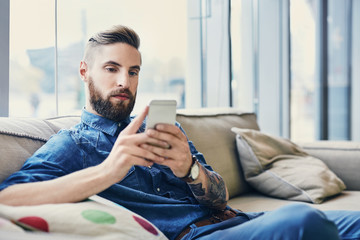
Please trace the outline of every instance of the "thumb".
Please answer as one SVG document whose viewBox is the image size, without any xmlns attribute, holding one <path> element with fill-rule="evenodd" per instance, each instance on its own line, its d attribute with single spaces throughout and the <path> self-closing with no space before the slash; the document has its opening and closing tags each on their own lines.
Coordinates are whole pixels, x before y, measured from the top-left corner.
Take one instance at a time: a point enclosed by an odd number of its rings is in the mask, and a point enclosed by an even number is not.
<svg viewBox="0 0 360 240">
<path fill-rule="evenodd" d="M 122 135 L 128 135 L 135 134 L 138 130 L 142 124 L 146 117 L 148 113 L 148 106 L 146 106 L 142 112 L 132 120 L 130 124 L 119 134 Z"/>
</svg>

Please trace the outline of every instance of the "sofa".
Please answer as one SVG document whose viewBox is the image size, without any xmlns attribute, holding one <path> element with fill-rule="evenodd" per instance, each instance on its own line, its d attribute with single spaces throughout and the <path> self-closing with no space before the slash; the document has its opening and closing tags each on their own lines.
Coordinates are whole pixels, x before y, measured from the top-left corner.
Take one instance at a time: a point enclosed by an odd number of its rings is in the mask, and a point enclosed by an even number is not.
<svg viewBox="0 0 360 240">
<path fill-rule="evenodd" d="M 275 197 L 260 191 L 247 181 L 241 160 L 237 140 L 237 135 L 232 128 L 251 130 L 257 134 L 261 132 L 254 113 L 246 113 L 236 109 L 228 108 L 219 108 L 215 109 L 195 109 L 177 110 L 177 120 L 185 130 L 189 139 L 194 143 L 198 151 L 203 154 L 208 164 L 212 166 L 215 171 L 222 175 L 228 188 L 230 197 L 229 206 L 246 212 L 263 211 L 273 210 L 281 206 L 299 201 L 279 197 Z M 304 152 L 324 163 L 333 176 L 338 177 L 346 187 L 335 194 L 326 197 L 319 203 L 303 202 L 321 210 L 360 210 L 360 143 L 349 141 L 316 141 L 308 143 L 296 143 Z M 30 156 L 48 140 L 50 136 L 57 133 L 60 129 L 69 128 L 79 122 L 80 116 L 62 116 L 47 119 L 29 118 L 0 118 L 0 182 L 20 168 L 26 159 Z M 0 236 L 7 236 L 7 239 L 11 239 L 11 234 L 15 234 L 14 240 L 18 237 L 15 233 L 11 233 L 1 229 L 1 220 L 0 223 Z M 69 234 L 76 239 L 81 239 L 81 235 L 70 230 Z M 9 215 L 1 215 L 1 208 L 5 209 L 5 206 L 0 205 L 0 217 L 11 219 Z M 62 235 L 66 230 L 59 230 Z M 41 239 L 40 235 L 35 238 Z M 74 206 L 65 205 L 70 208 Z M 272 186 L 276 189 L 280 187 Z M 66 238 L 71 239 L 70 235 Z"/>
</svg>

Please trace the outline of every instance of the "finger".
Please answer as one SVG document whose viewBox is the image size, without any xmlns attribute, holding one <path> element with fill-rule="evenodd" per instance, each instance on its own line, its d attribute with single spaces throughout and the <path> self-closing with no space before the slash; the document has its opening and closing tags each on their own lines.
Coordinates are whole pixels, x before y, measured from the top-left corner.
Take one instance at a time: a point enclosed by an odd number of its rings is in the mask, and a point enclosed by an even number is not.
<svg viewBox="0 0 360 240">
<path fill-rule="evenodd" d="M 128 148 L 126 152 L 130 156 L 138 158 L 145 159 L 148 161 L 151 161 L 156 162 L 165 160 L 163 159 L 165 158 L 153 152 L 139 146 L 140 147 L 132 148 Z"/>
<path fill-rule="evenodd" d="M 141 144 L 140 147 L 148 151 L 153 153 L 158 156 L 162 156 L 164 158 L 169 158 L 169 152 L 168 148 L 165 148 L 154 144 L 144 143 L 146 144 Z"/>
<path fill-rule="evenodd" d="M 171 134 L 167 133 L 168 132 L 163 132 L 156 130 L 152 129 L 148 129 L 146 132 L 146 134 L 149 138 L 159 140 L 157 141 L 161 141 L 169 143 L 172 139 L 176 139 L 176 137 Z"/>
<path fill-rule="evenodd" d="M 141 133 L 135 134 L 122 136 L 117 139 L 115 144 L 113 145 L 116 146 L 134 146 L 134 147 L 138 146 L 142 144 L 149 144 L 155 146 L 161 147 L 162 148 L 169 149 L 172 147 L 171 146 L 168 142 L 151 137 L 147 134 L 143 132 Z"/>
<path fill-rule="evenodd" d="M 139 166 L 143 166 L 148 167 L 153 165 L 154 163 L 153 161 L 139 157 L 135 156 L 131 156 L 131 160 L 133 163 L 133 165 Z"/>
<path fill-rule="evenodd" d="M 186 135 L 182 132 L 180 128 L 174 125 L 166 124 L 159 124 L 157 125 L 156 125 L 155 129 L 159 131 L 164 132 L 171 134 L 184 141 L 186 140 L 187 142 L 187 138 Z"/>
<path fill-rule="evenodd" d="M 164 142 L 168 143 L 172 148 L 174 144 L 176 145 L 180 143 L 178 142 L 186 142 L 187 144 L 187 140 L 185 136 L 183 138 L 180 133 L 176 133 L 179 135 L 175 135 L 175 134 L 163 131 L 160 131 L 152 129 L 148 129 L 145 134 L 151 138 L 157 139 Z M 175 130 L 174 132 L 176 132 Z"/>
<path fill-rule="evenodd" d="M 184 141 L 180 140 L 172 135 L 167 133 L 162 133 L 156 130 L 149 130 L 150 135 L 154 135 L 156 136 L 154 139 L 157 137 L 161 138 L 161 141 L 165 142 L 170 146 L 167 148 L 161 147 L 146 143 L 147 144 L 142 144 L 141 147 L 156 154 L 157 155 L 165 157 L 167 159 L 174 159 L 172 160 L 180 159 L 184 159 L 190 152 L 189 146 L 187 141 Z"/>
<path fill-rule="evenodd" d="M 171 162 L 178 161 L 185 158 L 184 155 L 185 157 L 184 152 L 171 149 L 167 149 L 162 147 L 155 146 L 150 144 L 141 144 L 140 147 L 146 150 L 155 154 L 156 155 L 161 157 L 162 158 L 154 159 L 153 160 L 154 162 L 159 164 L 163 164 L 164 162 L 165 161 L 169 163 Z"/>
<path fill-rule="evenodd" d="M 147 105 L 142 112 L 132 120 L 130 124 L 119 134 L 122 135 L 126 135 L 135 134 L 138 130 L 142 124 L 146 117 L 147 116 L 149 107 Z"/>
<path fill-rule="evenodd" d="M 171 147 L 172 146 L 168 143 L 164 141 L 159 140 L 154 138 L 148 138 L 150 139 L 146 141 L 146 144 L 157 147 L 164 149 L 170 149 Z"/>
<path fill-rule="evenodd" d="M 140 146 L 145 149 L 153 152 L 158 155 L 159 155 L 164 157 L 157 160 L 153 160 L 153 162 L 157 164 L 166 166 L 170 168 L 176 176 L 184 176 L 188 171 L 190 164 L 190 162 L 186 160 L 187 158 L 185 153 L 176 152 L 175 156 L 174 154 L 173 156 L 173 151 L 159 148 L 150 145 L 144 144 Z M 188 155 L 190 156 L 190 152 Z"/>
</svg>

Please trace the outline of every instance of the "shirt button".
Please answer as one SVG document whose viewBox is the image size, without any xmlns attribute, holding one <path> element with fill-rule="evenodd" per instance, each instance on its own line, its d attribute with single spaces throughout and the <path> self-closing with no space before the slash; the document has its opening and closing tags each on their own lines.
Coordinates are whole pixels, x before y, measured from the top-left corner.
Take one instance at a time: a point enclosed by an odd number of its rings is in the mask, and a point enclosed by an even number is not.
<svg viewBox="0 0 360 240">
<path fill-rule="evenodd" d="M 159 192 L 160 192 L 160 188 L 155 189 Z"/>
<path fill-rule="evenodd" d="M 147 167 L 150 169 L 153 167 L 149 166 Z"/>
</svg>

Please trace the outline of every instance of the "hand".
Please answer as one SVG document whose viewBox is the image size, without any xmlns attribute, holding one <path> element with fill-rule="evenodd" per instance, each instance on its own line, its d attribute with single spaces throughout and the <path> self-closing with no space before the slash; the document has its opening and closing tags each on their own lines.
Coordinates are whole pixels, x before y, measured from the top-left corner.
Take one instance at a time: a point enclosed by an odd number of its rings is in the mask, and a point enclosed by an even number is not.
<svg viewBox="0 0 360 240">
<path fill-rule="evenodd" d="M 141 144 L 140 147 L 158 156 L 163 157 L 152 161 L 156 163 L 167 166 L 171 169 L 175 176 L 180 177 L 184 177 L 188 172 L 192 163 L 192 158 L 188 143 L 187 137 L 185 135 L 178 127 L 174 125 L 164 124 L 158 124 L 155 129 L 149 129 L 145 132 L 150 138 L 155 139 L 163 143 L 167 143 L 170 147 L 170 148 L 155 146 L 149 143 Z"/>
<path fill-rule="evenodd" d="M 133 165 L 147 166 L 151 166 L 155 162 L 160 162 L 164 160 L 164 158 L 144 148 L 140 147 L 140 145 L 147 143 L 155 144 L 164 147 L 169 146 L 166 142 L 150 137 L 144 133 L 137 133 L 148 112 L 148 106 L 119 134 L 119 135 L 108 157 L 103 163 L 112 176 L 119 181 L 124 177 Z"/>
</svg>

